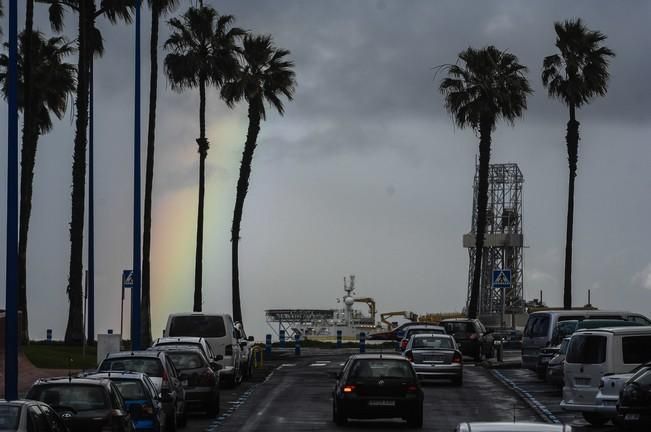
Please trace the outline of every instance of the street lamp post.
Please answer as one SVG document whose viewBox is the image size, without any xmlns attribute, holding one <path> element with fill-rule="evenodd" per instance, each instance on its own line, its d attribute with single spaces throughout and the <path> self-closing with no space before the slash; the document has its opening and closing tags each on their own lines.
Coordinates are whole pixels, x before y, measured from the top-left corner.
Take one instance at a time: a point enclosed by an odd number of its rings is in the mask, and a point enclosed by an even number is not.
<svg viewBox="0 0 651 432">
<path fill-rule="evenodd" d="M 141 214 L 140 197 L 141 193 L 140 180 L 141 163 L 140 126 L 140 20 L 141 0 L 137 0 L 135 12 L 135 73 L 134 140 L 134 191 L 133 196 L 134 200 L 133 209 L 134 213 L 133 226 L 133 272 L 134 284 L 132 289 L 131 334 L 132 350 L 140 349 L 140 318 L 141 300 L 140 296 L 141 276 Z"/>
</svg>

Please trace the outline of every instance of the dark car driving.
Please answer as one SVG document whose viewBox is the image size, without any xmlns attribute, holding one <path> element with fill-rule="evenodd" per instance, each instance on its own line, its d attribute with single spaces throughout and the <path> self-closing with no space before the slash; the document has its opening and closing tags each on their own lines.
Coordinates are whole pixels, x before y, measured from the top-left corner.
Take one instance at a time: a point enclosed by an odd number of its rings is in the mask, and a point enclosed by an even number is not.
<svg viewBox="0 0 651 432">
<path fill-rule="evenodd" d="M 625 383 L 620 393 L 617 408 L 618 416 L 623 420 L 625 425 L 630 429 L 639 428 L 639 430 L 648 430 L 651 426 L 651 363 L 647 363 L 638 369 L 636 373 Z"/>
<path fill-rule="evenodd" d="M 117 387 L 109 380 L 104 379 L 100 380 L 66 377 L 62 378 L 43 379 L 36 381 L 27 394 L 26 398 L 43 402 L 51 406 L 58 414 L 71 432 L 102 432 L 108 430 L 116 432 L 134 432 L 134 427 L 131 416 Z"/>
<path fill-rule="evenodd" d="M 455 318 L 453 319 L 446 319 L 441 321 L 440 325 L 444 327 L 447 334 L 452 335 L 456 341 L 460 350 L 464 355 L 473 357 L 476 361 L 480 361 L 485 357 L 491 359 L 494 355 L 493 337 L 480 321 L 476 319 Z"/>
<path fill-rule="evenodd" d="M 344 425 L 348 419 L 401 418 L 405 420 L 413 427 L 422 427 L 423 421 L 423 393 L 414 369 L 408 360 L 398 355 L 368 354 L 350 356 L 337 376 L 337 380 L 332 394 L 333 400 L 333 421 L 338 425 Z"/>
</svg>

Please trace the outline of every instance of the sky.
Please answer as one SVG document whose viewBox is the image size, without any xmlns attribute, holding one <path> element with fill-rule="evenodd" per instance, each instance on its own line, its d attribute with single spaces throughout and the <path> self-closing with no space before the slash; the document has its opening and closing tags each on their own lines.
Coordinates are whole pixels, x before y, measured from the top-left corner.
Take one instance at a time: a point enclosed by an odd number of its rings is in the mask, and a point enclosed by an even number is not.
<svg viewBox="0 0 651 432">
<path fill-rule="evenodd" d="M 287 103 L 285 116 L 270 112 L 261 128 L 242 225 L 240 248 L 240 273 L 245 326 L 259 341 L 269 332 L 263 311 L 270 308 L 334 308 L 343 291 L 343 276 L 356 274 L 357 295 L 375 297 L 379 312 L 406 309 L 418 313 L 460 311 L 466 301 L 468 258 L 461 236 L 471 229 L 473 168 L 479 140 L 473 131 L 456 128 L 443 106 L 435 66 L 453 63 L 464 48 L 492 45 L 515 54 L 529 69 L 528 77 L 535 93 L 529 97 L 527 110 L 514 126 L 499 122 L 493 135 L 492 163 L 517 162 L 524 175 L 525 296 L 529 301 L 541 292 L 548 305 L 561 305 L 568 170 L 565 142 L 566 107 L 548 97 L 540 78 L 543 57 L 555 53 L 553 22 L 580 16 L 588 27 L 607 34 L 606 45 L 614 51 L 608 94 L 578 111 L 581 138 L 576 186 L 573 275 L 575 304 L 584 304 L 591 289 L 592 303 L 602 308 L 631 310 L 651 316 L 651 261 L 648 216 L 651 212 L 651 117 L 650 2 L 643 0 L 510 1 L 356 0 L 232 0 L 208 2 L 222 14 L 233 14 L 239 26 L 256 33 L 271 34 L 277 46 L 290 50 L 296 73 L 297 87 L 294 101 Z M 120 272 L 132 266 L 132 138 L 134 87 L 134 26 L 100 21 L 106 51 L 95 64 L 96 223 L 96 331 L 120 328 Z M 192 310 L 198 188 L 198 91 L 174 92 L 160 68 L 159 79 L 152 243 L 152 332 L 160 337 L 168 313 Z M 28 251 L 28 293 L 31 339 L 43 339 L 47 328 L 53 328 L 55 339 L 63 338 L 66 323 L 73 118 L 71 109 L 39 143 Z M 204 312 L 231 312 L 230 229 L 239 164 L 248 122 L 245 105 L 229 110 L 211 88 L 207 105 L 208 141 L 204 249 Z M 143 120 L 147 114 L 149 63 L 148 51 L 150 12 L 143 9 Z M 35 5 L 38 29 L 51 35 L 44 5 Z M 74 39 L 75 19 L 67 14 L 65 36 Z M 6 149 L 0 148 L 0 178 L 6 179 Z M 0 211 L 0 243 L 5 244 L 6 211 Z M 6 131 L 6 107 L 0 103 L 0 131 Z M 167 24 L 161 24 L 160 46 L 170 33 Z M 4 275 L 5 247 L 0 250 L 0 275 Z M 181 1 L 176 16 L 187 8 L 190 2 Z M 0 203 L 6 203 L 6 188 L 0 188 Z"/>
</svg>

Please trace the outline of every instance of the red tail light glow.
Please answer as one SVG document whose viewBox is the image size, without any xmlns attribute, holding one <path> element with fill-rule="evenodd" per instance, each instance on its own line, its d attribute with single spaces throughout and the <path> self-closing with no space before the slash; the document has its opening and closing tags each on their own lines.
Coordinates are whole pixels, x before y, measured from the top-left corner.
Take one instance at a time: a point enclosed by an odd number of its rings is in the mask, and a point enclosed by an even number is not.
<svg viewBox="0 0 651 432">
<path fill-rule="evenodd" d="M 355 387 L 354 385 L 345 385 L 343 388 L 343 392 L 346 393 L 352 393 L 354 391 Z"/>
<path fill-rule="evenodd" d="M 163 383 L 169 382 L 168 381 L 168 375 L 166 371 L 164 370 L 163 369 L 162 379 Z"/>
<path fill-rule="evenodd" d="M 413 393 L 418 391 L 418 387 L 415 385 L 411 385 L 407 387 L 407 392 Z"/>
<path fill-rule="evenodd" d="M 408 340 L 407 339 L 403 339 L 401 342 L 401 350 L 405 350 L 408 344 Z"/>
<path fill-rule="evenodd" d="M 453 354 L 452 363 L 462 363 L 462 356 L 458 353 Z"/>
<path fill-rule="evenodd" d="M 476 333 L 472 333 L 474 334 L 471 334 L 469 338 L 470 340 L 474 340 L 478 339 L 479 335 Z"/>
</svg>

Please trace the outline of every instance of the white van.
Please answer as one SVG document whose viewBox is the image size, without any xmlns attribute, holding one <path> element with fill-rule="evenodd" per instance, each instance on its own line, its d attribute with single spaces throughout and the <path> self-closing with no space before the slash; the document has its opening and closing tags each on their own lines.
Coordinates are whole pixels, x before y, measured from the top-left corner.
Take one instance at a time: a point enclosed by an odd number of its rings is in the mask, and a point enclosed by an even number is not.
<svg viewBox="0 0 651 432">
<path fill-rule="evenodd" d="M 563 321 L 591 319 L 613 319 L 626 320 L 638 323 L 643 326 L 651 325 L 651 320 L 640 314 L 630 312 L 618 311 L 590 310 L 548 310 L 530 313 L 523 332 L 522 347 L 522 367 L 535 371 L 540 350 L 545 347 L 550 346 L 557 324 Z"/>
<path fill-rule="evenodd" d="M 232 317 L 226 314 L 183 313 L 169 314 L 165 332 L 165 337 L 181 337 L 185 336 L 202 337 L 208 342 L 214 354 L 224 356 L 219 362 L 222 366 L 220 373 L 220 382 L 233 386 L 240 382 L 242 378 L 240 366 L 241 358 L 240 335 L 233 323 Z"/>
<path fill-rule="evenodd" d="M 641 364 L 651 360 L 651 326 L 641 326 L 639 327 L 620 327 L 578 331 L 571 337 L 564 365 L 564 376 L 563 399 L 560 405 L 564 410 L 582 412 L 585 419 L 593 425 L 600 425 L 605 423 L 615 415 L 609 407 L 597 403 L 596 399 L 602 376 L 609 374 L 620 374 L 629 372 Z"/>
</svg>

